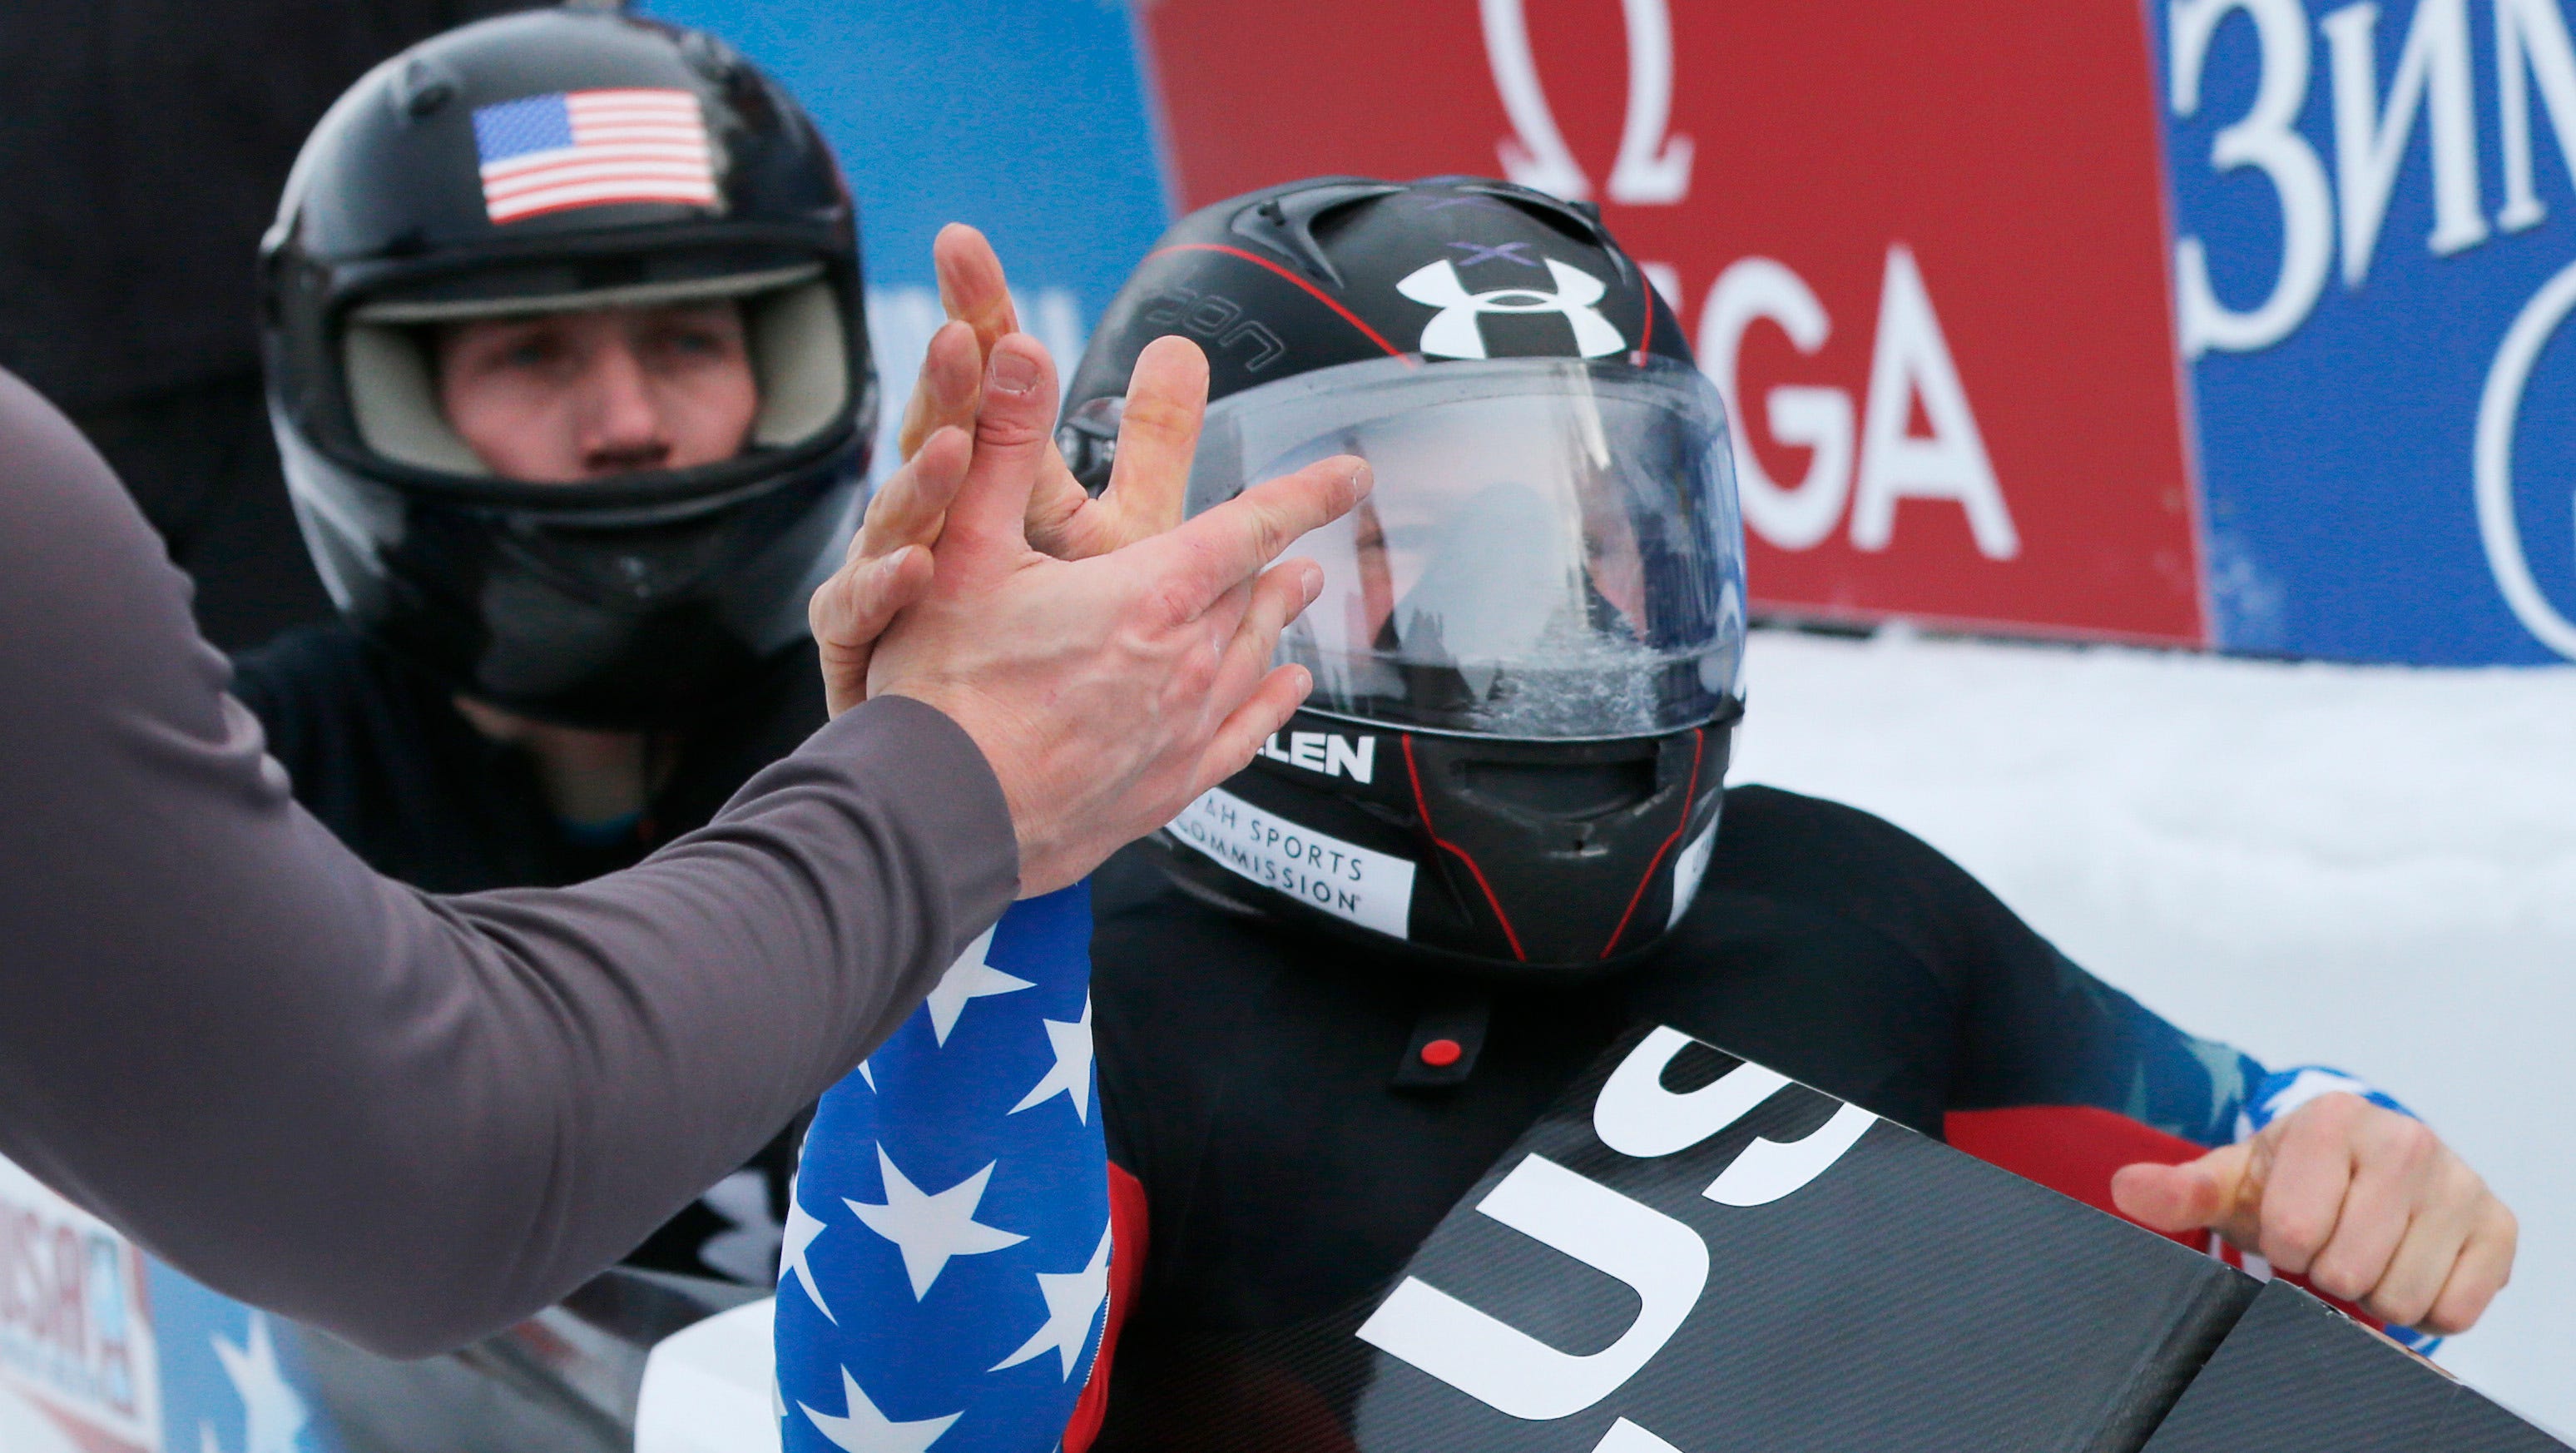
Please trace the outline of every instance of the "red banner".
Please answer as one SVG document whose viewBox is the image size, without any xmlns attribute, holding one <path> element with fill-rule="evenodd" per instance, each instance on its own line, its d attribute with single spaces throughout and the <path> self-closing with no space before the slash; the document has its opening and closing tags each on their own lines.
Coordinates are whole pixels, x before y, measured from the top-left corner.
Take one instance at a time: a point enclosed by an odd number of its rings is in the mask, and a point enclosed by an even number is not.
<svg viewBox="0 0 2576 1453">
<path fill-rule="evenodd" d="M 1194 207 L 1259 186 L 1318 173 L 1500 175 L 1599 204 L 1612 231 L 1653 270 L 1735 412 L 1756 604 L 1779 613 L 1854 620 L 1890 616 L 2054 634 L 2200 644 L 2207 639 L 2171 310 L 2155 103 L 2144 22 L 2135 4 L 1884 0 L 1480 0 L 1390 6 L 1351 0 L 1164 0 L 1143 11 L 1184 205 Z"/>
</svg>

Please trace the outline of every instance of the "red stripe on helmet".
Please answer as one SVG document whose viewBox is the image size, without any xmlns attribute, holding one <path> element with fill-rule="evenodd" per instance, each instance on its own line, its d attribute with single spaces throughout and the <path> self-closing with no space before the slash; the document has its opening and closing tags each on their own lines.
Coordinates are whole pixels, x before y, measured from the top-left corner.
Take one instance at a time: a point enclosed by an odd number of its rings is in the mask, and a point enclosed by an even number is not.
<svg viewBox="0 0 2576 1453">
<path fill-rule="evenodd" d="M 1704 752 L 1705 728 L 1694 729 L 1694 759 L 1679 821 L 1673 832 L 1657 849 L 1600 957 L 1604 959 L 1611 957 L 1661 862 L 1686 830 L 1696 795 L 1696 781 L 1700 773 Z"/>
<path fill-rule="evenodd" d="M 1527 956 L 1504 909 L 1481 869 L 1466 850 L 1441 838 L 1433 827 L 1415 761 L 1411 733 L 1403 733 L 1400 739 L 1418 812 L 1426 833 L 1437 846 L 1455 855 L 1464 863 L 1495 913 L 1516 960 L 1526 962 Z"/>
<path fill-rule="evenodd" d="M 1290 282 L 1329 308 L 1363 334 L 1390 356 L 1400 357 L 1404 354 L 1370 326 L 1332 297 L 1295 273 L 1253 253 L 1225 245 L 1208 243 L 1183 243 L 1159 250 L 1146 260 L 1180 251 L 1210 251 L 1238 258 L 1255 264 Z"/>
</svg>

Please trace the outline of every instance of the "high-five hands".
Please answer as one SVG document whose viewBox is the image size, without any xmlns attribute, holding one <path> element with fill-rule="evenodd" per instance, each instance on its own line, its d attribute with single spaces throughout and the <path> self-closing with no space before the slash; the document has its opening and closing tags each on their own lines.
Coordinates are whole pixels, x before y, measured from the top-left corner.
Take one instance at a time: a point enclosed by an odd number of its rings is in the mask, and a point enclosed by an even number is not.
<svg viewBox="0 0 2576 1453">
<path fill-rule="evenodd" d="M 934 246 L 941 296 L 951 319 L 931 340 L 898 437 L 905 462 L 873 495 L 844 568 L 816 592 L 809 614 L 821 650 L 830 710 L 835 715 L 862 700 L 872 644 L 898 611 L 927 591 L 931 577 L 928 548 L 938 536 L 965 465 L 956 445 L 929 447 L 943 430 L 971 439 L 982 411 L 987 367 L 995 345 L 1016 330 L 1016 317 L 1000 261 L 981 232 L 955 223 L 942 230 Z M 1033 548 L 1062 560 L 1088 559 L 1167 532 L 1181 522 L 1189 471 L 1204 413 L 1208 374 L 1205 356 L 1188 340 L 1173 336 L 1150 343 L 1137 360 L 1122 418 L 1112 478 L 1096 499 L 1074 479 L 1048 431 L 1038 452 L 1027 512 L 1027 541 Z"/>
<path fill-rule="evenodd" d="M 1023 896 L 1071 884 L 1116 848 L 1167 822 L 1200 792 L 1240 770 L 1311 689 L 1302 667 L 1269 668 L 1279 635 L 1320 589 L 1321 571 L 1309 561 L 1270 565 L 1295 540 L 1346 512 L 1368 491 L 1367 466 L 1348 456 L 1324 461 L 1255 488 L 1183 525 L 1178 522 L 1207 386 L 1204 358 L 1184 339 L 1150 347 L 1130 393 L 1111 486 L 1095 501 L 1070 476 L 1052 442 L 1057 393 L 1052 362 L 1033 338 L 1008 331 L 986 342 L 963 320 L 935 337 L 907 424 L 925 423 L 917 452 L 877 491 L 845 566 L 818 590 L 809 609 L 834 714 L 874 694 L 906 694 L 939 708 L 973 736 L 1002 783 L 1020 845 Z M 941 235 L 942 289 L 953 305 L 986 305 L 1002 276 L 980 234 L 956 227 Z M 948 279 L 960 262 L 980 272 L 952 291 Z"/>
<path fill-rule="evenodd" d="M 1087 558 L 1170 529 L 1181 520 L 1188 470 L 1204 413 L 1208 376 L 1205 356 L 1184 338 L 1170 337 L 1148 345 L 1136 361 L 1125 400 L 1113 477 L 1096 500 L 1076 481 L 1050 436 L 1031 497 L 1028 525 L 1030 543 L 1062 559 Z M 933 251 L 942 303 L 950 321 L 932 340 L 897 438 L 907 461 L 942 427 L 972 428 L 988 359 L 996 343 L 1019 327 L 1002 263 L 982 233 L 962 224 L 949 224 L 935 240 Z"/>
<path fill-rule="evenodd" d="M 2474 1325 L 2509 1276 L 2516 1248 L 2517 1220 L 2476 1174 L 2424 1124 L 2348 1093 L 2330 1093 L 2299 1107 L 2251 1138 L 2182 1165 L 2132 1164 L 2115 1173 L 2113 1199 L 2124 1213 L 2168 1233 L 2207 1229 L 2393 1324 L 2447 1335 Z"/>
</svg>

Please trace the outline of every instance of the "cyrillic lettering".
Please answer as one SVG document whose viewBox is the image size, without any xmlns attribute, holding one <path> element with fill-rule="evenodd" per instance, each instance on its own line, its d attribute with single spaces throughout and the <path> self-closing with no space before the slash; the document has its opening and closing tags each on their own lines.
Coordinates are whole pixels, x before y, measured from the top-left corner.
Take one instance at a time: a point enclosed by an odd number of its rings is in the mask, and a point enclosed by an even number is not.
<svg viewBox="0 0 2576 1453">
<path fill-rule="evenodd" d="M 2300 0 L 2175 0 L 2169 11 L 2171 103 L 2175 116 L 2188 119 L 2199 109 L 2201 79 L 2211 41 L 2225 16 L 2240 9 L 2256 24 L 2260 46 L 2260 81 L 2254 102 L 2243 119 L 2221 130 L 2213 140 L 2209 162 L 2218 173 L 2253 166 L 2271 182 L 2281 211 L 2283 236 L 2281 265 L 2266 300 L 2249 311 L 2235 311 L 2218 299 L 2210 278 L 2204 244 L 2197 236 L 2179 238 L 2176 248 L 2178 327 L 2183 355 L 2190 360 L 2209 350 L 2240 352 L 2265 348 L 2291 334 L 2310 314 L 2325 284 L 2332 256 L 2332 196 L 2322 164 L 2313 148 L 2294 128 L 2307 96 L 2311 55 L 2306 15 Z"/>
<path fill-rule="evenodd" d="M 2363 0 L 2327 15 L 2319 22 L 2332 50 L 2336 152 L 2344 278 L 2354 287 L 2365 279 L 2418 110 L 2427 111 L 2436 221 L 2429 243 L 2436 256 L 2454 253 L 2485 240 L 2490 233 L 2480 209 L 2466 0 L 2419 0 L 2383 109 L 2378 96 L 2375 42 L 2379 5 Z"/>
</svg>

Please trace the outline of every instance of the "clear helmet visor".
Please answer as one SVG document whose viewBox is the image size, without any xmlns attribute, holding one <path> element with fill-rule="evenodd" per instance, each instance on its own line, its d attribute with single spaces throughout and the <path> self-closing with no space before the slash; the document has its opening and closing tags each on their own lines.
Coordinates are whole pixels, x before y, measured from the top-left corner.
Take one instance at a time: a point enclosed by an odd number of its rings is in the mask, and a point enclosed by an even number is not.
<svg viewBox="0 0 2576 1453">
<path fill-rule="evenodd" d="M 1649 735 L 1703 724 L 1726 713 L 1739 696 L 1744 627 L 1742 548 L 1724 411 L 1717 392 L 1696 369 L 1673 361 L 1530 359 L 1426 364 L 1407 358 L 1340 366 L 1248 391 L 1212 405 L 1191 478 L 1189 509 L 1194 515 L 1261 481 L 1335 454 L 1357 454 L 1373 466 L 1374 492 L 1354 512 L 1290 547 L 1325 570 L 1323 593 L 1284 637 L 1279 659 L 1308 666 L 1317 683 L 1308 708 L 1376 723 L 1492 737 L 1559 740 Z"/>
</svg>

